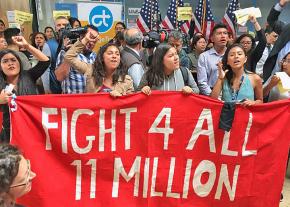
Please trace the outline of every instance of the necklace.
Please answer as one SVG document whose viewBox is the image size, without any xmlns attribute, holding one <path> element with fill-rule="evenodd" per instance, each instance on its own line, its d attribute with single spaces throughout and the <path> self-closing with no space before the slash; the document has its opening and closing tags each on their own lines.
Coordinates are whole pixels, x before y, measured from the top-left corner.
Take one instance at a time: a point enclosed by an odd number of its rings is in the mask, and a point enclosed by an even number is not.
<svg viewBox="0 0 290 207">
<path fill-rule="evenodd" d="M 232 101 L 237 101 L 238 95 L 242 84 L 244 80 L 244 76 L 243 74 L 240 80 L 239 86 L 237 90 L 235 89 L 232 88 L 234 87 L 231 87 L 231 95 Z"/>
</svg>

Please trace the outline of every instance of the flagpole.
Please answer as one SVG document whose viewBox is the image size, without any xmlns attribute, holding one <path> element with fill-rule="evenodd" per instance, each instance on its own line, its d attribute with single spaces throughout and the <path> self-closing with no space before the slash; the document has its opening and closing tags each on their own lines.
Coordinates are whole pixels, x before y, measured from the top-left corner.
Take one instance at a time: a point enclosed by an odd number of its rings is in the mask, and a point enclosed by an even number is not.
<svg viewBox="0 0 290 207">
<path fill-rule="evenodd" d="M 151 13 L 150 22 L 150 30 L 151 32 L 153 25 L 152 27 L 153 21 L 152 23 L 153 15 L 152 10 L 153 12 L 152 7 L 152 0 L 150 0 L 150 15 Z"/>
<path fill-rule="evenodd" d="M 175 29 L 178 28 L 178 19 L 177 21 L 178 17 L 178 13 L 177 15 L 178 10 L 177 7 L 178 9 L 179 0 L 176 0 L 176 22 Z"/>
<path fill-rule="evenodd" d="M 205 15 L 206 9 L 206 0 L 203 0 L 203 11 L 202 22 L 202 26 L 201 30 L 203 31 L 201 31 L 203 34 L 204 30 L 204 26 L 205 28 L 204 22 L 205 24 L 205 19 L 206 13 Z"/>
</svg>

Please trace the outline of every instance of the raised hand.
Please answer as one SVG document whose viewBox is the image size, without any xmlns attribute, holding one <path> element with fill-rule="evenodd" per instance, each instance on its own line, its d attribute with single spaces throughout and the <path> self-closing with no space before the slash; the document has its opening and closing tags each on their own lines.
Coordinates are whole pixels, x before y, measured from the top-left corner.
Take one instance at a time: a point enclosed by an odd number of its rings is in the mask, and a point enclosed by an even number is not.
<svg viewBox="0 0 290 207">
<path fill-rule="evenodd" d="M 13 36 L 12 39 L 14 43 L 15 44 L 19 46 L 19 47 L 23 47 L 26 48 L 30 45 L 29 44 L 25 39 L 23 36 Z"/>
<path fill-rule="evenodd" d="M 254 23 L 258 21 L 257 20 L 255 16 L 256 15 L 250 14 L 248 18 L 250 21 L 250 22 Z"/>
<path fill-rule="evenodd" d="M 290 0 L 280 0 L 279 3 L 280 5 L 284 7 L 289 1 L 290 3 Z"/>
<path fill-rule="evenodd" d="M 81 41 L 82 41 L 83 44 L 85 44 L 89 42 L 97 42 L 99 40 L 99 36 L 98 32 L 97 32 L 93 30 L 89 30 Z"/>
<path fill-rule="evenodd" d="M 218 69 L 218 78 L 222 80 L 224 79 L 226 74 L 228 71 L 229 70 L 224 71 L 222 62 L 221 61 L 217 63 Z"/>
</svg>

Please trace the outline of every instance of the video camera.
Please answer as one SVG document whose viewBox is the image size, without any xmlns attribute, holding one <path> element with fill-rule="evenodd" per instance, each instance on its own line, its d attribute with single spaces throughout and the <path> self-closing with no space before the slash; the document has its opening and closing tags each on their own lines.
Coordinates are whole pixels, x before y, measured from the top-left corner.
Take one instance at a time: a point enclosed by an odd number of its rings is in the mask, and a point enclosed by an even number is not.
<svg viewBox="0 0 290 207">
<path fill-rule="evenodd" d="M 69 26 L 68 26 L 64 28 L 59 31 L 59 35 L 60 39 L 69 38 L 72 44 L 76 42 L 78 38 L 81 38 L 79 37 L 87 32 L 87 27 L 84 27 L 72 28 Z"/>
<path fill-rule="evenodd" d="M 142 44 L 143 47 L 146 48 L 152 48 L 156 47 L 161 43 L 167 40 L 168 38 L 168 32 L 166 30 L 154 31 L 156 30 L 152 30 L 145 34 L 144 33 L 144 38 Z"/>
</svg>

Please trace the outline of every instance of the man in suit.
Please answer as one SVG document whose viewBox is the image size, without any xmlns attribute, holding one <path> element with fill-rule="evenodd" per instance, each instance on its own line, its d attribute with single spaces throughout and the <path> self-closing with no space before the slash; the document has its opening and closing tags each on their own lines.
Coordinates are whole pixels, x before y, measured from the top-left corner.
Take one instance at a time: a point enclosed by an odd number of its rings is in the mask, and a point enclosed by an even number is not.
<svg viewBox="0 0 290 207">
<path fill-rule="evenodd" d="M 138 29 L 134 28 L 129 28 L 131 29 L 126 30 L 124 34 L 124 40 L 125 38 L 126 45 L 122 51 L 121 54 L 122 62 L 128 72 L 128 75 L 132 76 L 133 81 L 133 85 L 135 89 L 136 90 L 146 69 L 141 58 L 140 53 L 142 46 L 143 35 Z"/>
<path fill-rule="evenodd" d="M 290 24 L 289 22 L 284 26 L 282 22 L 278 20 L 278 18 L 283 9 L 290 0 L 280 0 L 271 10 L 268 16 L 267 20 L 270 26 L 274 28 L 276 27 L 283 26 L 281 34 L 276 42 L 267 59 L 264 65 L 263 70 L 263 77 L 264 81 L 267 81 L 271 75 L 272 74 L 280 70 L 279 63 L 284 56 L 290 51 Z"/>
</svg>

